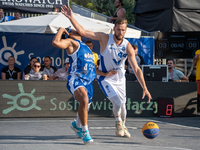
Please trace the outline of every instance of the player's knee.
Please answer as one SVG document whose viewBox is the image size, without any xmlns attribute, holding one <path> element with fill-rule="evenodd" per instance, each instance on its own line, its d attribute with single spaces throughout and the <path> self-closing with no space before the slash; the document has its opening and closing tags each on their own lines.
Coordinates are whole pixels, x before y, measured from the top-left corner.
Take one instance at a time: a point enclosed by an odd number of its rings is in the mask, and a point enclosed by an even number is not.
<svg viewBox="0 0 200 150">
<path fill-rule="evenodd" d="M 115 107 L 120 108 L 122 104 L 121 101 L 118 96 L 113 96 L 115 97 L 110 98 L 111 101 Z"/>
</svg>

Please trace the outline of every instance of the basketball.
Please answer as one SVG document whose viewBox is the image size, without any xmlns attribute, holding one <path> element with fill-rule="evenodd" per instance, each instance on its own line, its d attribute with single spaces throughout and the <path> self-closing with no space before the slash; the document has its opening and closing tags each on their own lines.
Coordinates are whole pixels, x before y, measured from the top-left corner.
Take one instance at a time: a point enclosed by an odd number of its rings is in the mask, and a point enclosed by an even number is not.
<svg viewBox="0 0 200 150">
<path fill-rule="evenodd" d="M 145 124 L 144 125 L 142 129 L 142 132 L 145 137 L 149 139 L 153 139 L 157 137 L 159 133 L 159 128 L 157 124 L 153 122 L 149 122 Z"/>
</svg>

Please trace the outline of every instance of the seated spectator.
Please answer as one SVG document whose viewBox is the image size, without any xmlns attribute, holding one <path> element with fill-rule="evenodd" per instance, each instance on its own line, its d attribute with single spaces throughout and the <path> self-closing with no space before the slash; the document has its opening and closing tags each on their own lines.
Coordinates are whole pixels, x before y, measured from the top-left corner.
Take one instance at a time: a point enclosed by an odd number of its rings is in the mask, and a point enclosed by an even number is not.
<svg viewBox="0 0 200 150">
<path fill-rule="evenodd" d="M 93 51 L 93 45 L 92 41 L 87 41 L 86 44 L 90 49 L 92 51 L 94 60 L 95 67 L 98 68 L 98 59 L 99 61 L 98 54 L 94 52 Z"/>
<path fill-rule="evenodd" d="M 59 12 L 59 8 L 54 6 L 52 10 L 52 12 Z"/>
<path fill-rule="evenodd" d="M 34 72 L 32 73 L 27 74 L 29 75 L 25 75 L 25 80 L 47 80 L 47 75 L 44 73 L 46 72 L 40 71 L 41 66 L 40 62 L 36 61 L 38 62 L 34 62 Z"/>
<path fill-rule="evenodd" d="M 11 20 L 9 21 L 17 20 L 23 18 L 22 16 L 21 18 L 21 15 L 19 11 L 17 9 L 14 13 L 14 18 Z"/>
<path fill-rule="evenodd" d="M 176 69 L 175 68 L 175 63 L 173 59 L 169 59 L 167 60 L 168 70 L 168 81 L 181 82 L 189 82 L 188 78 L 180 71 Z"/>
<path fill-rule="evenodd" d="M 49 76 L 56 72 L 57 70 L 57 68 L 53 66 L 49 65 L 51 64 L 51 58 L 48 56 L 47 55 L 44 59 L 44 65 L 42 66 L 40 71 L 44 71 L 46 74 L 49 80 Z"/>
<path fill-rule="evenodd" d="M 144 61 L 143 57 L 137 54 L 138 50 L 138 46 L 135 44 L 132 45 L 132 46 L 134 50 L 137 63 L 140 68 L 141 68 L 142 65 L 145 65 L 145 61 Z M 128 58 L 125 63 L 126 74 L 134 75 L 135 76 L 131 78 L 134 80 L 138 80 L 137 79 L 131 66 L 128 61 Z"/>
<path fill-rule="evenodd" d="M 52 80 L 67 80 L 69 73 L 68 75 L 68 70 L 70 66 L 69 59 L 70 58 L 66 58 L 65 62 L 64 66 L 65 64 L 65 67 L 59 69 L 53 74 L 49 76 L 49 79 Z"/>
<path fill-rule="evenodd" d="M 4 13 L 3 9 L 0 9 L 0 23 L 5 22 Z"/>
<path fill-rule="evenodd" d="M 30 64 L 29 65 L 25 67 L 23 74 L 23 77 L 28 74 L 30 73 L 34 73 L 34 63 L 37 62 L 37 58 L 36 57 L 32 57 L 30 60 Z"/>
<path fill-rule="evenodd" d="M 15 66 L 14 67 L 15 62 L 15 58 L 12 56 L 11 55 L 8 59 L 8 64 L 10 64 L 6 67 L 2 69 L 1 75 L 2 79 L 7 79 L 12 80 L 17 79 L 21 79 L 21 72 L 20 68 L 19 68 Z"/>
</svg>

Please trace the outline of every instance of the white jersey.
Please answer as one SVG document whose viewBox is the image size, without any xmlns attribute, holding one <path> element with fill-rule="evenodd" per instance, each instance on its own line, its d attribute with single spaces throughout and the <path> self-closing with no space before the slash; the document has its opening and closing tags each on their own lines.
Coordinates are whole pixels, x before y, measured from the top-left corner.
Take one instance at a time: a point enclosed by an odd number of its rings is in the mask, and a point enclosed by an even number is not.
<svg viewBox="0 0 200 150">
<path fill-rule="evenodd" d="M 129 40 L 123 39 L 123 41 L 120 46 L 116 45 L 116 44 L 113 37 L 114 36 L 113 34 L 109 34 L 109 39 L 106 47 L 104 52 L 100 54 L 100 62 L 99 67 L 98 69 L 104 72 L 107 72 L 112 70 L 116 70 L 117 72 L 117 74 L 113 76 L 108 77 L 109 80 L 113 80 L 115 82 L 120 79 L 124 78 L 125 74 L 125 62 L 127 58 L 127 54 L 126 52 L 128 41 Z M 106 77 L 100 76 L 98 74 L 97 79 L 102 80 Z"/>
<path fill-rule="evenodd" d="M 124 41 L 120 44 L 122 45 L 116 45 L 116 44 L 113 38 L 113 34 L 112 36 L 110 33 L 108 42 L 104 52 L 102 54 L 101 52 L 99 68 L 98 69 L 104 72 L 107 72 L 112 70 L 116 70 L 117 72 L 117 74 L 116 75 L 112 75 L 109 77 L 101 76 L 99 75 L 97 76 L 98 82 L 102 90 L 106 96 L 106 97 L 111 98 L 115 96 L 118 96 L 121 100 L 122 104 L 126 102 L 126 90 L 125 81 L 126 83 L 125 76 L 125 62 L 127 58 L 127 54 L 126 52 L 128 41 L 125 39 L 122 40 Z"/>
</svg>

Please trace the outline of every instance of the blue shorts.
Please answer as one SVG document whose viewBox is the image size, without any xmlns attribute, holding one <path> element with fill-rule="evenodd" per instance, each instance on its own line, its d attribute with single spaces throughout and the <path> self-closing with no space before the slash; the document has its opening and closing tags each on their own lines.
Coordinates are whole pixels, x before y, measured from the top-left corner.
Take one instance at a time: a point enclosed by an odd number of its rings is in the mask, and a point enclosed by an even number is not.
<svg viewBox="0 0 200 150">
<path fill-rule="evenodd" d="M 93 102 L 92 101 L 93 95 L 93 85 L 92 81 L 88 84 L 87 82 L 82 79 L 78 77 L 73 75 L 69 75 L 68 78 L 67 87 L 70 92 L 73 96 L 75 99 L 74 93 L 76 90 L 77 89 L 81 87 L 83 87 L 87 90 L 88 100 L 89 98 L 89 103 Z"/>
</svg>

